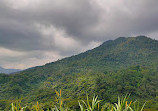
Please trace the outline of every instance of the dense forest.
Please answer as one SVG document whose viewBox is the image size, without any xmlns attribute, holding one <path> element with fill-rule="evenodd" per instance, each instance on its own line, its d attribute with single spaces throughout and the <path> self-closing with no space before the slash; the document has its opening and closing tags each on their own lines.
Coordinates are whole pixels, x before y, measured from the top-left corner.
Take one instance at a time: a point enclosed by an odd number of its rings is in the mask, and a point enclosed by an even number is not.
<svg viewBox="0 0 158 111">
<path fill-rule="evenodd" d="M 102 104 L 118 102 L 117 101 L 118 96 L 125 96 L 126 94 L 130 94 L 130 100 L 138 100 L 142 103 L 146 102 L 145 109 L 158 110 L 158 41 L 149 38 L 144 36 L 139 36 L 137 37 L 121 37 L 115 40 L 110 40 L 105 42 L 101 45 L 93 49 L 77 55 L 69 57 L 47 64 L 43 66 L 34 67 L 12 75 L 0 74 L 0 110 L 4 110 L 8 111 L 11 103 L 15 103 L 21 101 L 22 105 L 26 104 L 30 106 L 38 101 L 39 103 L 43 103 L 43 107 L 49 107 L 50 104 L 54 104 L 56 95 L 55 90 L 62 90 L 62 97 L 65 98 L 65 102 L 69 107 L 74 109 L 79 107 L 78 104 L 78 100 L 85 100 L 87 93 L 91 96 L 98 95 L 99 99 L 102 100 Z"/>
</svg>

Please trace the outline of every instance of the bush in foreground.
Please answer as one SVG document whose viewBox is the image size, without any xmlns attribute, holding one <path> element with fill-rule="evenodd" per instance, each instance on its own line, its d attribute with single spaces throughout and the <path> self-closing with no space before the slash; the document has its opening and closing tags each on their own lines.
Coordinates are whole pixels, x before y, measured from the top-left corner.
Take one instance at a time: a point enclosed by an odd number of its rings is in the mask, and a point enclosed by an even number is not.
<svg viewBox="0 0 158 111">
<path fill-rule="evenodd" d="M 123 98 L 118 97 L 118 102 L 113 104 L 107 104 L 101 105 L 102 100 L 98 100 L 98 96 L 94 96 L 92 100 L 89 100 L 88 95 L 87 96 L 87 101 L 82 101 L 84 100 L 78 101 L 79 105 L 79 108 L 77 109 L 72 109 L 68 108 L 63 104 L 64 100 L 61 96 L 61 89 L 60 92 L 56 91 L 57 98 L 56 96 L 55 100 L 56 98 L 56 105 L 52 106 L 52 108 L 42 108 L 40 104 L 37 102 L 38 103 L 31 108 L 27 107 L 29 106 L 21 107 L 21 105 L 20 104 L 16 105 L 12 103 L 11 106 L 11 107 L 10 111 L 143 111 L 145 104 L 141 106 L 138 101 L 127 101 L 129 100 L 129 96 L 121 97 Z"/>
</svg>

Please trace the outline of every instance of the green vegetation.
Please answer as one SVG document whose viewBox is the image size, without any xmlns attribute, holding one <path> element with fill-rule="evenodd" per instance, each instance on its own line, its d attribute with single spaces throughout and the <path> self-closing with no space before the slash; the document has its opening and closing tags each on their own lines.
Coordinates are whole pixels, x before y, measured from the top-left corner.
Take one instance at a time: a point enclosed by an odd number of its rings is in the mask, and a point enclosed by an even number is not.
<svg viewBox="0 0 158 111">
<path fill-rule="evenodd" d="M 55 88 L 57 90 L 61 89 L 64 91 L 62 97 L 68 99 L 64 100 L 68 108 L 78 108 L 78 100 L 86 101 L 86 94 L 92 95 L 94 94 L 98 95 L 99 99 L 102 100 L 102 104 L 109 103 L 115 103 L 118 101 L 117 97 L 120 97 L 129 93 L 132 94 L 130 98 L 138 100 L 142 103 L 146 103 L 145 109 L 158 110 L 158 41 L 142 36 L 137 37 L 132 37 L 126 38 L 122 37 L 115 40 L 111 40 L 103 43 L 102 45 L 98 47 L 80 54 L 50 63 L 43 66 L 34 67 L 15 74 L 10 75 L 0 74 L 0 109 L 8 111 L 10 104 L 15 102 L 22 101 L 22 106 L 33 106 L 37 101 L 47 107 L 51 107 L 55 103 L 54 99 L 56 96 Z"/>
<path fill-rule="evenodd" d="M 27 107 L 29 106 L 21 107 L 21 105 L 20 104 L 16 105 L 15 106 L 12 102 L 11 105 L 10 110 L 13 111 L 45 111 L 43 110 L 48 111 L 72 111 L 76 110 L 85 111 L 97 111 L 95 110 L 100 111 L 143 111 L 143 109 L 145 105 L 145 104 L 141 106 L 140 105 L 139 103 L 135 101 L 134 102 L 130 101 L 128 104 L 128 100 L 129 96 L 125 96 L 125 97 L 121 99 L 118 96 L 118 103 L 110 104 L 105 104 L 101 106 L 100 107 L 101 101 L 100 99 L 99 101 L 97 96 L 94 96 L 92 100 L 89 100 L 88 94 L 87 96 L 87 100 L 86 102 L 82 100 L 80 101 L 83 103 L 78 102 L 79 104 L 79 108 L 74 109 L 72 108 L 65 107 L 63 104 L 64 99 L 61 96 L 61 91 L 60 89 L 60 93 L 56 91 L 57 98 L 56 99 L 56 105 L 53 105 L 51 109 L 51 107 L 45 108 L 44 108 L 37 102 L 38 103 L 31 108 Z"/>
</svg>

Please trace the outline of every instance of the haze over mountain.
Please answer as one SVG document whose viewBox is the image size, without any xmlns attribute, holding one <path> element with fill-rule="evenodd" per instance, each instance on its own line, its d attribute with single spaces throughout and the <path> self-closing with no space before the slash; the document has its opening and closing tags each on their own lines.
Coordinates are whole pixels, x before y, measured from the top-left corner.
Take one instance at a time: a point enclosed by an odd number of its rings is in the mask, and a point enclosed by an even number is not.
<svg viewBox="0 0 158 111">
<path fill-rule="evenodd" d="M 124 95 L 131 92 L 132 98 L 139 99 L 144 102 L 146 101 L 150 101 L 150 107 L 155 108 L 155 102 L 152 101 L 157 101 L 158 91 L 158 41 L 144 36 L 139 36 L 137 37 L 121 37 L 114 40 L 110 40 L 105 42 L 101 45 L 93 49 L 80 54 L 62 59 L 55 62 L 49 63 L 43 66 L 34 67 L 23 71 L 17 74 L 9 75 L 0 74 L 0 99 L 8 99 L 6 103 L 9 103 L 9 99 L 14 99 L 18 97 L 23 97 L 23 101 L 32 102 L 38 101 L 44 103 L 48 102 L 53 100 L 55 94 L 54 90 L 62 89 L 63 93 L 63 97 L 69 98 L 69 100 L 74 99 L 72 100 L 82 97 L 86 95 L 86 93 L 93 95 L 95 92 L 100 98 L 105 100 L 105 102 L 113 102 L 117 101 L 117 95 Z M 74 102 L 74 104 L 78 104 L 78 102 Z"/>
<path fill-rule="evenodd" d="M 0 67 L 0 73 L 10 74 L 13 73 L 21 71 L 20 69 L 7 69 Z"/>
</svg>

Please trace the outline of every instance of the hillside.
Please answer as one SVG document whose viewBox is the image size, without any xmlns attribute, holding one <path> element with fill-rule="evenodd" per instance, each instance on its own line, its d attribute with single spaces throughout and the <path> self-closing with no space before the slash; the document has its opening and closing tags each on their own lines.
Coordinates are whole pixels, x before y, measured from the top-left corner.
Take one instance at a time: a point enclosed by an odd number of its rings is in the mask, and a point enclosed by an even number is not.
<svg viewBox="0 0 158 111">
<path fill-rule="evenodd" d="M 91 95 L 95 94 L 99 95 L 100 98 L 106 100 L 103 102 L 113 102 L 117 101 L 117 95 L 124 95 L 128 93 L 131 93 L 132 98 L 136 98 L 143 102 L 148 101 L 154 105 L 150 108 L 158 108 L 153 104 L 157 104 L 158 92 L 158 41 L 149 38 L 144 36 L 139 36 L 137 37 L 121 37 L 115 40 L 110 40 L 105 42 L 100 46 L 86 52 L 47 64 L 43 66 L 34 67 L 15 74 L 10 75 L 0 74 L 0 97 L 2 104 L 0 106 L 1 107 L 7 106 L 9 102 L 18 98 L 23 98 L 24 103 L 27 102 L 31 103 L 37 101 L 47 104 L 46 103 L 53 100 L 55 95 L 54 90 L 59 90 L 60 88 L 64 92 L 63 97 L 68 98 L 68 100 L 75 100 L 79 98 L 85 97 L 87 93 Z M 69 103 L 70 107 L 73 104 L 78 104 L 78 101 L 74 101 L 73 103 Z"/>
</svg>

